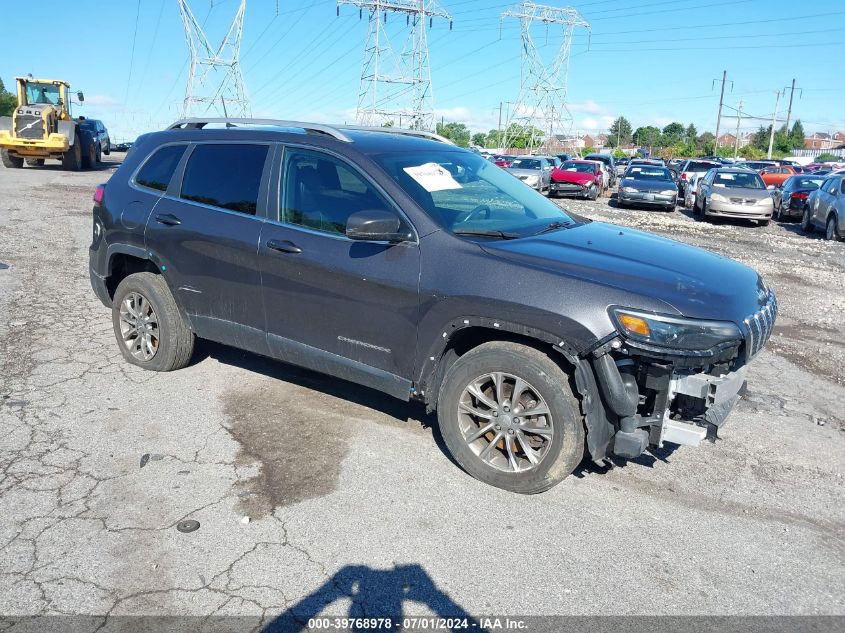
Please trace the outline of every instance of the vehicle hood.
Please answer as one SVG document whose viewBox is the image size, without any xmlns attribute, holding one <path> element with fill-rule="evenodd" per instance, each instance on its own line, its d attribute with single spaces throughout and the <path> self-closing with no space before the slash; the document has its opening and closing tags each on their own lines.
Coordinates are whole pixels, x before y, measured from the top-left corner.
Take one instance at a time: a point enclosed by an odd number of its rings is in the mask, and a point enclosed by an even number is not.
<svg viewBox="0 0 845 633">
<path fill-rule="evenodd" d="M 579 184 L 585 184 L 594 181 L 596 174 L 593 174 L 582 172 L 554 169 L 551 176 L 554 181 L 559 182 L 571 182 Z"/>
<path fill-rule="evenodd" d="M 541 170 L 512 168 L 507 168 L 508 172 L 518 177 L 533 176 L 538 177 L 542 174 Z"/>
<path fill-rule="evenodd" d="M 651 180 L 630 178 L 626 178 L 621 181 L 620 186 L 625 187 L 632 187 L 638 190 L 647 191 L 661 191 L 669 189 L 677 191 L 677 186 L 673 180 Z"/>
<path fill-rule="evenodd" d="M 564 276 L 606 286 L 645 297 L 642 306 L 625 306 L 635 308 L 653 305 L 657 299 L 672 307 L 681 315 L 693 318 L 733 321 L 738 324 L 747 316 L 759 310 L 766 300 L 766 287 L 758 273 L 745 265 L 702 249 L 644 232 L 600 222 L 592 222 L 536 236 L 513 240 L 483 243 L 482 248 L 489 254 L 557 273 Z"/>
</svg>

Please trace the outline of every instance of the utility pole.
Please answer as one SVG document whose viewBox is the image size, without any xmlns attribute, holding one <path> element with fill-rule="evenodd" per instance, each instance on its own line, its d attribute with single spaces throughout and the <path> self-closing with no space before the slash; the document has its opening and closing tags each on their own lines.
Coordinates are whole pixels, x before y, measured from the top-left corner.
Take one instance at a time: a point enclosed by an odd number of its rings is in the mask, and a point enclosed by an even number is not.
<svg viewBox="0 0 845 633">
<path fill-rule="evenodd" d="M 502 108 L 503 104 L 500 100 L 499 107 L 498 125 L 497 148 L 501 142 L 502 138 Z"/>
<path fill-rule="evenodd" d="M 791 118 L 791 114 L 795 89 L 795 84 L 796 80 L 793 78 L 791 83 L 790 96 L 787 115 L 786 120 L 786 130 L 789 134 L 789 125 Z"/>
<path fill-rule="evenodd" d="M 715 139 L 715 147 L 718 148 L 719 144 L 719 135 L 722 112 L 726 80 L 727 72 L 725 69 L 721 81 L 721 88 L 719 105 L 716 128 Z M 732 88 L 733 86 L 733 82 L 731 82 Z M 713 82 L 718 81 L 714 79 Z M 711 88 L 712 90 L 712 83 Z"/>
<path fill-rule="evenodd" d="M 742 109 L 744 104 L 741 99 L 738 104 L 738 109 L 736 130 L 735 139 L 734 158 L 737 158 L 738 154 L 739 144 L 739 135 L 740 125 L 742 118 Z"/>
<path fill-rule="evenodd" d="M 775 127 L 777 116 L 780 94 L 781 96 L 781 91 L 776 92 L 776 102 L 772 120 L 771 130 L 768 149 L 767 156 L 768 160 L 772 158 L 773 144 L 775 133 Z"/>
</svg>

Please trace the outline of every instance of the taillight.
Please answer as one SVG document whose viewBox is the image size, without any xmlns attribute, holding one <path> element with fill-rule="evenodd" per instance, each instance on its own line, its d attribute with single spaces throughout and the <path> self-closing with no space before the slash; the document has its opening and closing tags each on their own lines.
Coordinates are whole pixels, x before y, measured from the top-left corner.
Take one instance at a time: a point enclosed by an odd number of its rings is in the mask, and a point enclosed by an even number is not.
<svg viewBox="0 0 845 633">
<path fill-rule="evenodd" d="M 686 181 L 687 180 L 687 176 L 686 172 L 683 172 L 681 175 L 681 179 L 682 181 Z"/>
<path fill-rule="evenodd" d="M 795 192 L 791 194 L 791 198 L 795 198 L 803 200 L 807 200 L 809 195 L 808 192 Z"/>
<path fill-rule="evenodd" d="M 96 187 L 93 197 L 93 201 L 97 207 L 98 206 L 101 205 L 104 198 L 105 189 L 105 185 L 101 184 Z"/>
</svg>

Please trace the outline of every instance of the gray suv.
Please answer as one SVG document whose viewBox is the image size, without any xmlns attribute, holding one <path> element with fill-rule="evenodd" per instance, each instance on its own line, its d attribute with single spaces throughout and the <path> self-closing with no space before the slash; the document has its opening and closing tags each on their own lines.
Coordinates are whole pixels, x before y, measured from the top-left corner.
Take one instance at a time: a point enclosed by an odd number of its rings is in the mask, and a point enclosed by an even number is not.
<svg viewBox="0 0 845 633">
<path fill-rule="evenodd" d="M 613 453 L 629 459 L 664 443 L 691 445 L 716 437 L 743 388 L 746 368 L 770 336 L 778 309 L 774 293 L 753 269 L 715 254 L 646 233 L 589 220 L 570 213 L 488 161 L 433 134 L 388 128 L 361 128 L 282 121 L 190 119 L 139 138 L 124 162 L 94 196 L 90 275 L 93 291 L 111 312 L 116 343 L 127 362 L 154 371 L 172 371 L 189 365 L 196 338 L 209 339 L 369 387 L 403 400 L 419 400 L 434 412 L 447 449 L 468 473 L 489 484 L 520 493 L 542 492 L 569 475 L 585 456 L 598 461 Z"/>
<path fill-rule="evenodd" d="M 824 229 L 826 239 L 840 241 L 845 240 L 845 175 L 833 175 L 825 180 L 817 190 L 812 191 L 809 195 L 802 214 L 801 227 L 805 232 L 811 232 L 816 228 Z"/>
</svg>

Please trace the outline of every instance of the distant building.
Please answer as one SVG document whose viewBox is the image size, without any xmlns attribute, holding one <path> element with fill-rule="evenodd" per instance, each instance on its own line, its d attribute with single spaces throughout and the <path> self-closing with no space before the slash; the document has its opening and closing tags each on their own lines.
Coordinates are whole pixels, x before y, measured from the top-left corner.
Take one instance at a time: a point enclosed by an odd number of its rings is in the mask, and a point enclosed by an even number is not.
<svg viewBox="0 0 845 633">
<path fill-rule="evenodd" d="M 719 135 L 718 144 L 721 147 L 732 147 L 736 146 L 740 148 L 745 147 L 750 144 L 753 135 L 747 133 L 740 135 L 738 146 L 736 143 L 736 137 L 734 134 L 727 133 Z"/>
<path fill-rule="evenodd" d="M 837 148 L 845 143 L 845 132 L 836 132 L 832 134 L 821 132 L 817 132 L 810 136 L 804 138 L 804 149 L 820 149 L 825 150 Z"/>
</svg>

